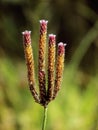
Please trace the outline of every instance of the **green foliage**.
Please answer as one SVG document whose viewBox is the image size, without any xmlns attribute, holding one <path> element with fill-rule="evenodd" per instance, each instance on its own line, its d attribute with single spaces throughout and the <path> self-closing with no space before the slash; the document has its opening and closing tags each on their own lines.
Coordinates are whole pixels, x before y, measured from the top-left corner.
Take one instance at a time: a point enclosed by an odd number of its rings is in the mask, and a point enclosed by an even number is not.
<svg viewBox="0 0 98 130">
<path fill-rule="evenodd" d="M 28 89 L 27 81 L 26 76 L 26 70 L 24 62 L 12 62 L 11 59 L 7 58 L 2 58 L 0 61 L 0 74 L 1 72 L 0 79 L 0 129 L 2 130 L 4 129 L 9 130 L 23 130 L 27 129 L 31 130 L 33 129 L 37 130 L 41 128 L 42 118 L 43 114 L 43 110 L 40 106 L 35 103 Z M 80 87 L 81 87 L 79 79 L 80 79 L 81 75 L 86 75 L 82 73 L 84 72 L 74 72 L 70 66 L 66 66 L 65 69 L 64 77 L 62 85 L 62 88 L 56 100 L 49 104 L 48 113 L 47 129 L 66 130 L 89 130 L 94 127 L 98 127 L 95 123 L 95 120 L 97 120 L 97 117 L 96 117 L 98 105 L 97 100 L 97 85 L 98 87 L 97 81 L 97 77 L 93 78 L 93 76 L 89 81 L 89 82 L 86 86 L 86 90 L 82 91 L 81 91 Z"/>
</svg>

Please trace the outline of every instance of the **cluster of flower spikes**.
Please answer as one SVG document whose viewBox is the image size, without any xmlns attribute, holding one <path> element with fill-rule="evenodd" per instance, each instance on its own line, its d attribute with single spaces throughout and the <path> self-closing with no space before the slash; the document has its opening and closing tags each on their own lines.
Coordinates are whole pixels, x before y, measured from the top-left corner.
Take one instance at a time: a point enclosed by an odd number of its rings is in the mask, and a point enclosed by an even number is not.
<svg viewBox="0 0 98 130">
<path fill-rule="evenodd" d="M 62 43 L 63 42 L 58 43 L 57 51 L 56 50 L 56 36 L 53 34 L 49 34 L 48 41 L 48 64 L 46 68 L 46 62 L 45 58 L 46 54 L 46 47 L 47 29 L 47 25 L 48 21 L 44 20 L 40 20 L 40 32 L 39 45 L 39 49 L 38 66 L 38 77 L 39 87 L 39 91 L 38 93 L 36 89 L 35 85 L 36 86 L 34 65 L 33 50 L 31 44 L 31 31 L 27 31 L 22 32 L 23 36 L 23 42 L 25 57 L 27 67 L 28 75 L 28 81 L 30 90 L 35 101 L 36 102 L 40 104 L 45 107 L 47 106 L 49 102 L 56 98 L 56 96 L 61 87 L 62 78 L 63 78 L 64 63 L 65 45 L 66 44 Z M 47 78 L 46 77 L 46 70 L 47 72 Z M 44 69 L 47 68 L 47 70 Z M 46 81 L 46 79 L 47 80 L 47 84 Z M 55 53 L 57 52 L 57 54 Z"/>
</svg>

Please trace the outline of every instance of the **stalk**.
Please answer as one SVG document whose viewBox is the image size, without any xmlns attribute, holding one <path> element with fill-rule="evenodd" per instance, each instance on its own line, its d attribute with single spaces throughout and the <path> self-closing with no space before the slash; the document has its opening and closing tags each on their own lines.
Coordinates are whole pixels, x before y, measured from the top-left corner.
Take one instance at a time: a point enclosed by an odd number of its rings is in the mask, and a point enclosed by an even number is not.
<svg viewBox="0 0 98 130">
<path fill-rule="evenodd" d="M 43 119 L 42 130 L 45 130 L 46 126 L 47 118 L 47 108 L 48 110 L 47 106 L 44 106 L 44 115 Z"/>
</svg>

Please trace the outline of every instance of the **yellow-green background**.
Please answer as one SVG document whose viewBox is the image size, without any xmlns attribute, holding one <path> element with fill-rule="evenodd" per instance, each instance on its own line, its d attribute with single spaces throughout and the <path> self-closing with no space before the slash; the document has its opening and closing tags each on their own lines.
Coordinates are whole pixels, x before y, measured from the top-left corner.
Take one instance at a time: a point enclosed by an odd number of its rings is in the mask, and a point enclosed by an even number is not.
<svg viewBox="0 0 98 130">
<path fill-rule="evenodd" d="M 37 72 L 38 58 L 37 60 L 38 52 L 39 30 L 39 20 L 44 19 L 48 20 L 48 34 L 53 33 L 57 35 L 57 43 L 61 41 L 67 43 L 66 50 L 64 75 L 61 89 L 56 99 L 49 104 L 48 108 L 48 112 L 47 125 L 46 130 L 98 130 L 98 1 L 96 0 L 33 0 L 1 0 L 0 3 L 0 130 L 41 130 L 43 114 L 43 107 L 35 103 L 30 92 L 28 87 L 27 76 L 27 72 L 24 57 L 23 45 L 22 40 L 22 36 L 21 32 L 25 30 L 32 30 L 32 44 L 34 52 L 35 64 L 36 73 Z"/>
</svg>

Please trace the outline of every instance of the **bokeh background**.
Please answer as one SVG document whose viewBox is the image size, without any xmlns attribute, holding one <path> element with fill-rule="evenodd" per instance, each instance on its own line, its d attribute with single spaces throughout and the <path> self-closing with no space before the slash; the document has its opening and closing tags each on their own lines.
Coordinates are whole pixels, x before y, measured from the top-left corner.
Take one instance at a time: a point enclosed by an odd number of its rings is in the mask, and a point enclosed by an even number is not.
<svg viewBox="0 0 98 130">
<path fill-rule="evenodd" d="M 39 30 L 39 19 L 45 19 L 49 21 L 48 26 L 48 34 L 53 33 L 57 35 L 57 43 L 62 41 L 67 43 L 66 49 L 64 78 L 63 79 L 62 88 L 59 93 L 55 101 L 50 103 L 48 109 L 47 130 L 98 130 L 98 0 L 35 0 L 0 0 L 0 130 L 41 130 L 42 121 L 43 115 L 43 107 L 35 103 L 29 90 L 28 86 L 26 65 L 25 64 L 24 53 L 23 49 L 22 36 L 21 32 L 25 30 L 32 30 L 32 44 L 34 52 L 36 71 L 37 71 L 38 58 L 37 60 L 38 52 Z"/>
</svg>

